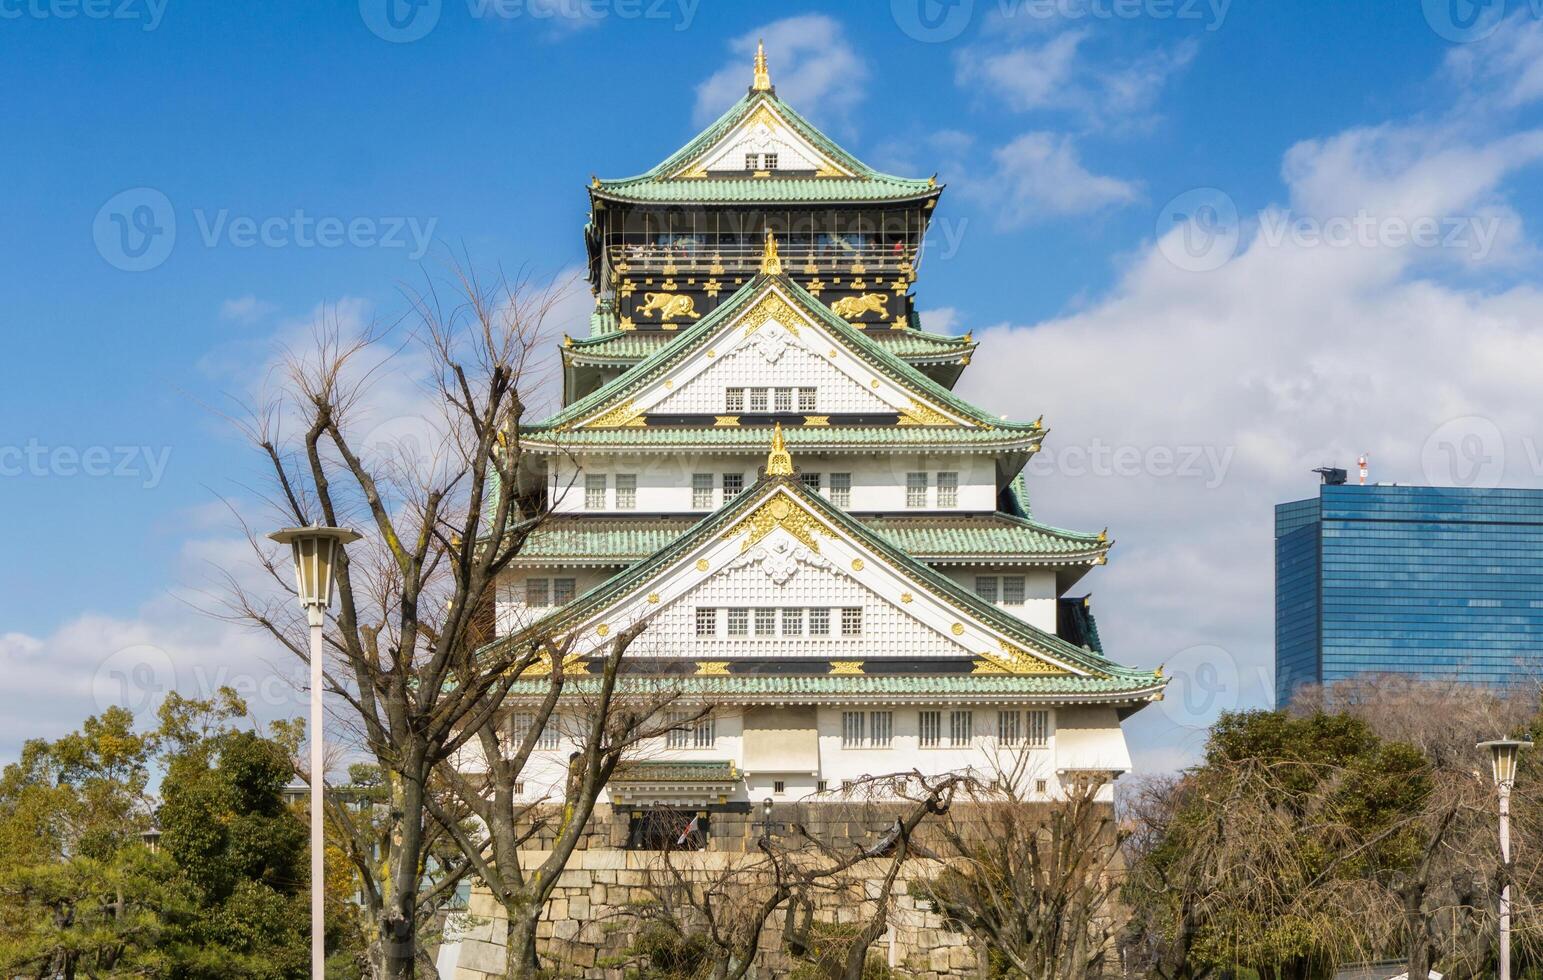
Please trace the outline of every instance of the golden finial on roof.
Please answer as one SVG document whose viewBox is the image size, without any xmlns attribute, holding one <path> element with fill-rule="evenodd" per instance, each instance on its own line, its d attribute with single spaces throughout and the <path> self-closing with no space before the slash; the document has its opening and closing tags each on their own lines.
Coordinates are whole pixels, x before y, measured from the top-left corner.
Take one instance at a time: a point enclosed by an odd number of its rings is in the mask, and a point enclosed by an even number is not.
<svg viewBox="0 0 1543 980">
<path fill-rule="evenodd" d="M 1108 541 L 1108 529 L 1107 525 L 1098 535 L 1097 539 L 1099 543 L 1104 543 Z"/>
<path fill-rule="evenodd" d="M 601 184 L 597 176 L 592 173 L 591 176 L 591 188 L 599 188 Z"/>
<path fill-rule="evenodd" d="M 764 274 L 779 275 L 783 273 L 783 266 L 778 251 L 778 246 L 773 232 L 769 228 L 766 232 L 764 250 L 760 268 L 760 272 Z"/>
<path fill-rule="evenodd" d="M 750 91 L 759 92 L 769 92 L 773 90 L 769 77 L 763 42 L 758 40 L 757 50 L 754 63 L 754 79 Z"/>
<path fill-rule="evenodd" d="M 790 476 L 794 473 L 791 455 L 785 446 L 781 423 L 777 422 L 774 428 L 773 438 L 764 473 L 768 476 Z"/>
<path fill-rule="evenodd" d="M 566 333 L 564 333 L 562 344 L 564 348 L 571 348 L 573 345 L 573 339 Z"/>
</svg>

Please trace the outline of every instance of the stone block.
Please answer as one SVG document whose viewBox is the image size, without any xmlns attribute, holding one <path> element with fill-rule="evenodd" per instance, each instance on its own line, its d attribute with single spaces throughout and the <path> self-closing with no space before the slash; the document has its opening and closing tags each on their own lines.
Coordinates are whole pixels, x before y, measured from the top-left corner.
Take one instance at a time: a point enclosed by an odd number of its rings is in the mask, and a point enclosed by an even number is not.
<svg viewBox="0 0 1543 980">
<path fill-rule="evenodd" d="M 506 961 L 506 951 L 503 945 L 479 941 L 466 941 L 461 944 L 457 965 L 459 970 L 465 969 L 500 976 L 504 973 Z"/>
<path fill-rule="evenodd" d="M 950 970 L 950 954 L 946 948 L 939 947 L 930 950 L 928 966 L 930 970 L 941 973 Z"/>
<path fill-rule="evenodd" d="M 569 916 L 569 901 L 564 898 L 554 898 L 548 902 L 543 917 L 553 920 L 566 920 Z"/>
</svg>

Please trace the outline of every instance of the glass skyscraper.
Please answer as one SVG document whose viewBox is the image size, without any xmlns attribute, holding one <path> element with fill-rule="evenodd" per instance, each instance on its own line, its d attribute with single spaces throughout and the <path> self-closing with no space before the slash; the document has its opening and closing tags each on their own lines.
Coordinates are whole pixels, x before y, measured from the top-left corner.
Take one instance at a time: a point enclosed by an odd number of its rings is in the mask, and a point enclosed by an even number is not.
<svg viewBox="0 0 1543 980">
<path fill-rule="evenodd" d="M 1357 485 L 1326 482 L 1315 497 L 1276 506 L 1276 704 L 1285 705 L 1296 688 L 1305 683 L 1330 683 L 1360 675 L 1393 673 L 1427 679 L 1457 679 L 1478 684 L 1537 683 L 1543 672 L 1543 490 Z"/>
</svg>

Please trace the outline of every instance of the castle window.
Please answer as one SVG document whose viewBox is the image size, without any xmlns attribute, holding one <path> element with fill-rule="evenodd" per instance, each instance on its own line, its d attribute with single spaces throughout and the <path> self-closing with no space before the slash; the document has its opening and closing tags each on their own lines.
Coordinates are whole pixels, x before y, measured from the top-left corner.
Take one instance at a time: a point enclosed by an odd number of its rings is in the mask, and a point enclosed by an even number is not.
<svg viewBox="0 0 1543 980">
<path fill-rule="evenodd" d="M 693 728 L 691 724 L 692 714 L 685 712 L 671 712 L 668 718 L 668 723 L 672 726 L 666 734 L 666 747 L 673 749 L 683 749 L 691 747 L 693 740 Z"/>
<path fill-rule="evenodd" d="M 993 604 L 1014 605 L 1024 605 L 1026 594 L 1026 578 L 1021 575 L 994 576 L 990 575 L 978 575 L 975 580 L 975 592 L 984 600 Z"/>
<path fill-rule="evenodd" d="M 998 601 L 998 579 L 994 576 L 977 576 L 975 586 L 976 594 L 988 602 L 994 604 Z"/>
<path fill-rule="evenodd" d="M 828 636 L 830 632 L 830 610 L 826 608 L 814 608 L 809 610 L 809 636 Z"/>
<path fill-rule="evenodd" d="M 998 733 L 998 741 L 1000 745 L 1008 747 L 1018 746 L 1022 737 L 1022 711 L 997 711 Z"/>
<path fill-rule="evenodd" d="M 1035 793 L 1044 794 L 1047 792 L 1048 784 L 1046 779 L 1035 779 Z"/>
<path fill-rule="evenodd" d="M 877 748 L 889 748 L 891 744 L 893 731 L 893 713 L 888 711 L 874 711 L 869 714 L 870 747 Z"/>
<path fill-rule="evenodd" d="M 700 749 L 710 749 L 714 747 L 716 739 L 715 719 L 711 717 L 699 719 L 693 731 L 693 747 Z"/>
<path fill-rule="evenodd" d="M 784 608 L 781 613 L 782 636 L 799 636 L 803 634 L 804 609 L 800 608 Z"/>
<path fill-rule="evenodd" d="M 553 600 L 555 605 L 566 605 L 574 600 L 576 593 L 576 580 L 572 578 L 554 578 L 553 583 Z"/>
<path fill-rule="evenodd" d="M 775 411 L 785 413 L 792 412 L 794 403 L 794 389 L 790 388 L 777 388 L 775 391 Z"/>
<path fill-rule="evenodd" d="M 856 636 L 861 634 L 862 624 L 862 609 L 858 607 L 849 607 L 841 609 L 841 635 L 846 636 Z"/>
<path fill-rule="evenodd" d="M 727 615 L 727 635 L 742 637 L 748 635 L 749 610 L 745 608 L 729 608 Z"/>
<path fill-rule="evenodd" d="M 726 388 L 725 407 L 727 412 L 734 413 L 744 412 L 745 406 L 745 389 L 741 387 Z"/>
<path fill-rule="evenodd" d="M 817 473 L 806 473 L 801 475 L 801 481 L 805 487 L 816 493 L 820 492 L 821 486 L 821 475 Z"/>
<path fill-rule="evenodd" d="M 941 746 L 941 713 L 937 711 L 919 711 L 918 725 L 919 745 L 923 748 L 935 748 Z"/>
<path fill-rule="evenodd" d="M 851 501 L 852 478 L 850 473 L 831 473 L 829 484 L 829 495 L 831 503 L 843 508 L 850 507 Z"/>
<path fill-rule="evenodd" d="M 1021 605 L 1025 602 L 1026 585 L 1024 576 L 1004 576 L 1002 580 L 1002 600 L 1005 605 Z"/>
<path fill-rule="evenodd" d="M 711 637 L 717 635 L 718 610 L 714 608 L 697 608 L 695 615 L 695 632 L 698 637 Z"/>
<path fill-rule="evenodd" d="M 547 607 L 550 603 L 549 581 L 544 578 L 528 578 L 525 583 L 525 604 L 530 607 Z"/>
<path fill-rule="evenodd" d="M 812 387 L 802 387 L 798 389 L 799 411 L 804 412 L 812 412 L 816 410 L 816 405 L 817 401 L 816 394 L 817 389 Z"/>
<path fill-rule="evenodd" d="M 973 711 L 951 711 L 950 716 L 950 744 L 954 747 L 968 747 L 971 743 L 973 732 Z"/>
<path fill-rule="evenodd" d="M 692 475 L 692 508 L 696 510 L 711 510 L 713 505 L 713 476 L 709 473 L 697 473 Z"/>
<path fill-rule="evenodd" d="M 606 506 L 607 486 L 607 478 L 603 475 L 587 475 L 585 485 L 585 505 L 587 510 L 604 510 Z"/>
<path fill-rule="evenodd" d="M 521 744 L 535 724 L 535 714 L 530 712 L 518 712 L 511 716 L 511 736 L 515 745 Z M 555 724 L 555 715 L 549 715 L 538 737 L 535 745 L 537 749 L 550 751 L 558 748 L 560 734 Z"/>
<path fill-rule="evenodd" d="M 758 608 L 754 610 L 755 624 L 755 636 L 773 636 L 776 632 L 776 609 L 770 608 Z"/>
<path fill-rule="evenodd" d="M 1028 747 L 1042 748 L 1048 746 L 1049 722 L 1049 712 L 1045 710 L 1032 710 L 1027 712 L 1027 733 L 1025 743 Z"/>
<path fill-rule="evenodd" d="M 763 156 L 763 169 L 768 170 L 775 170 L 778 166 L 778 153 L 765 153 Z"/>
<path fill-rule="evenodd" d="M 616 476 L 615 499 L 615 508 L 619 510 L 626 509 L 635 509 L 637 504 L 637 476 L 633 474 L 620 474 Z"/>
<path fill-rule="evenodd" d="M 744 483 L 743 473 L 724 473 L 722 477 L 722 486 L 723 502 L 727 503 L 743 491 Z"/>
<path fill-rule="evenodd" d="M 938 472 L 937 477 L 937 507 L 955 507 L 958 503 L 958 472 Z"/>
<path fill-rule="evenodd" d="M 753 171 L 759 169 L 759 154 L 755 153 L 745 153 L 745 170 Z"/>
<path fill-rule="evenodd" d="M 864 738 L 866 715 L 864 711 L 847 711 L 842 713 L 842 748 L 847 749 L 861 748 L 864 744 Z"/>
<path fill-rule="evenodd" d="M 923 508 L 927 506 L 928 475 L 924 472 L 913 472 L 907 473 L 906 484 L 906 507 L 911 508 Z"/>
<path fill-rule="evenodd" d="M 753 413 L 764 413 L 768 411 L 768 400 L 769 388 L 748 388 L 749 400 L 749 411 Z"/>
</svg>

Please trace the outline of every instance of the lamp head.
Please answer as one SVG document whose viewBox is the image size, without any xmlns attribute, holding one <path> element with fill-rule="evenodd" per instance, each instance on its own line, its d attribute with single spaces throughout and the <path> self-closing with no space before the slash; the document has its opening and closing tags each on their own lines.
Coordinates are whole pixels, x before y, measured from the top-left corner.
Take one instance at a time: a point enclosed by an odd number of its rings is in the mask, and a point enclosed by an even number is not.
<svg viewBox="0 0 1543 980">
<path fill-rule="evenodd" d="M 1477 743 L 1479 748 L 1488 749 L 1491 755 L 1493 777 L 1496 785 L 1508 789 L 1514 785 L 1516 775 L 1519 752 L 1523 749 L 1532 747 L 1532 741 L 1510 739 L 1500 739 Z"/>
<path fill-rule="evenodd" d="M 302 606 L 308 610 L 325 610 L 331 603 L 335 569 L 344 545 L 359 540 L 361 535 L 349 529 L 317 525 L 308 527 L 288 528 L 269 534 L 271 540 L 291 546 L 296 570 L 297 596 Z"/>
</svg>

